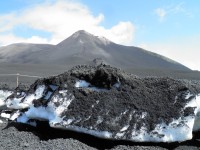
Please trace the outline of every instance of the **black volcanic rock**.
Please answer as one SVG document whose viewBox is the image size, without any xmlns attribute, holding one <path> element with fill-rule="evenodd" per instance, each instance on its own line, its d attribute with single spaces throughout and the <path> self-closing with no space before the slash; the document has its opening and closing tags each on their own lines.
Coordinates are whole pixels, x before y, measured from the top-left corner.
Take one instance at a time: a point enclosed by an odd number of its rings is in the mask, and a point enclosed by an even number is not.
<svg viewBox="0 0 200 150">
<path fill-rule="evenodd" d="M 16 110 L 19 115 L 16 119 L 17 122 L 28 123 L 32 119 L 49 121 L 50 127 L 59 128 L 90 134 L 98 137 L 112 139 L 137 141 L 142 142 L 146 141 L 163 142 L 184 141 L 192 138 L 192 130 L 199 130 L 199 125 L 194 123 L 198 120 L 197 114 L 199 110 L 198 104 L 200 100 L 199 96 L 200 90 L 200 82 L 193 82 L 176 80 L 169 78 L 141 78 L 124 72 L 118 69 L 105 65 L 97 66 L 77 66 L 66 72 L 61 75 L 38 80 L 32 85 L 28 91 L 17 91 L 6 100 L 7 108 Z"/>
<path fill-rule="evenodd" d="M 97 66 L 101 64 L 108 64 L 101 58 L 96 58 L 92 61 L 92 65 L 96 65 Z"/>
<path fill-rule="evenodd" d="M 0 48 L 0 62 L 18 63 L 29 64 L 57 64 L 64 65 L 73 66 L 81 64 L 92 64 L 94 59 L 98 58 L 103 60 L 107 64 L 124 69 L 138 68 L 141 69 L 160 69 L 173 70 L 189 71 L 190 69 L 170 59 L 160 55 L 145 50 L 137 47 L 131 46 L 125 46 L 114 43 L 103 37 L 95 36 L 82 30 L 75 33 L 63 41 L 56 45 L 38 44 L 15 44 L 3 47 Z"/>
</svg>

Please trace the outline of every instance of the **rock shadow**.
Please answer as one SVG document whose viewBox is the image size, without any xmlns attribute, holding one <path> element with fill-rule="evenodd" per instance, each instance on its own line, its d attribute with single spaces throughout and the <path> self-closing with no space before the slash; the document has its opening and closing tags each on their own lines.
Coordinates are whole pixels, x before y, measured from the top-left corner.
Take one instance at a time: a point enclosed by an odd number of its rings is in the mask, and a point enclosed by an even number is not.
<svg viewBox="0 0 200 150">
<path fill-rule="evenodd" d="M 35 127 L 25 124 L 23 124 L 15 122 L 9 122 L 7 126 L 4 129 L 11 127 L 14 127 L 19 131 L 31 132 L 32 133 L 38 137 L 43 141 L 47 141 L 53 139 L 57 139 L 61 138 L 66 139 L 74 139 L 79 141 L 91 147 L 103 150 L 106 149 L 110 149 L 120 145 L 133 146 L 158 146 L 164 148 L 170 149 L 174 149 L 180 146 L 191 146 L 200 147 L 200 132 L 198 132 L 194 133 L 193 138 L 194 139 L 183 142 L 179 143 L 180 142 L 166 143 L 162 143 L 142 142 L 135 142 L 119 140 L 111 140 L 99 138 L 91 135 L 68 130 L 64 130 L 52 128 L 49 126 L 48 122 L 44 121 L 37 121 L 37 127 Z"/>
</svg>

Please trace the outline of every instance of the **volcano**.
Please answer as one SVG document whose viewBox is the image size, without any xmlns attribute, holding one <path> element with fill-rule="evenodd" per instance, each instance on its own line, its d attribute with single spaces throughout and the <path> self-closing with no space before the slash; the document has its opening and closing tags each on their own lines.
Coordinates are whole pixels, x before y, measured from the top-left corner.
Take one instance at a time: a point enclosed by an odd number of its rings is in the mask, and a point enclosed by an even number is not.
<svg viewBox="0 0 200 150">
<path fill-rule="evenodd" d="M 131 68 L 138 69 L 164 69 L 169 70 L 190 71 L 190 69 L 183 65 L 175 61 L 163 56 L 143 49 L 138 47 L 130 46 L 125 46 L 117 44 L 103 37 L 95 36 L 81 29 L 66 39 L 56 45 L 42 44 L 30 44 L 20 43 L 2 47 L 0 49 L 0 62 L 26 64 L 51 64 L 73 66 L 81 64 L 87 64 L 92 65 L 101 64 L 101 63 L 124 69 Z"/>
</svg>

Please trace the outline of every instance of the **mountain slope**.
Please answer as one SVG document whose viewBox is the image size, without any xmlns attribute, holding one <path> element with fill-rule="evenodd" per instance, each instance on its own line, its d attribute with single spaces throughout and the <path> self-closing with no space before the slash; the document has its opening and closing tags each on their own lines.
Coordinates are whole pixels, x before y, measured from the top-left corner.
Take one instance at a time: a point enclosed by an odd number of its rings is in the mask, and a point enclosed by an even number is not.
<svg viewBox="0 0 200 150">
<path fill-rule="evenodd" d="M 185 71 L 190 69 L 172 60 L 165 57 L 145 50 L 137 47 L 129 46 L 125 46 L 113 43 L 107 39 L 102 37 L 98 37 L 86 32 L 82 30 L 73 34 L 73 35 L 56 45 L 34 44 L 15 44 L 0 48 L 0 62 L 19 63 L 42 64 L 58 64 L 67 65 L 71 66 L 81 64 L 93 64 L 101 62 L 117 67 L 124 68 L 157 69 L 182 70 Z"/>
<path fill-rule="evenodd" d="M 28 63 L 37 63 L 37 58 L 38 57 L 33 55 L 39 53 L 42 51 L 47 51 L 51 50 L 54 46 L 55 45 L 45 44 L 35 44 L 23 43 L 19 43 L 17 44 L 13 44 L 8 46 L 0 47 L 0 62 L 18 63 L 23 63 L 21 64 Z M 34 58 L 35 56 L 36 58 Z"/>
</svg>

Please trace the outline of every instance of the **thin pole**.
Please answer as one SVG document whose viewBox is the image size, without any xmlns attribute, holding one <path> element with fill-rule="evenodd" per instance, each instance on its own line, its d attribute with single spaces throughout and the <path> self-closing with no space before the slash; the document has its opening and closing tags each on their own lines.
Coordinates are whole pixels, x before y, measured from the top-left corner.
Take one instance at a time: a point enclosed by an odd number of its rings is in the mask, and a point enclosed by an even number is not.
<svg viewBox="0 0 200 150">
<path fill-rule="evenodd" d="M 25 75 L 18 73 L 16 74 L 0 74 L 0 76 L 16 76 L 16 85 L 18 88 L 19 84 L 19 77 L 25 77 L 38 78 L 45 78 L 43 77 L 37 76 Z M 54 74 L 53 76 L 55 76 Z"/>
<path fill-rule="evenodd" d="M 21 74 L 17 73 L 17 88 L 19 85 L 19 75 Z"/>
</svg>

